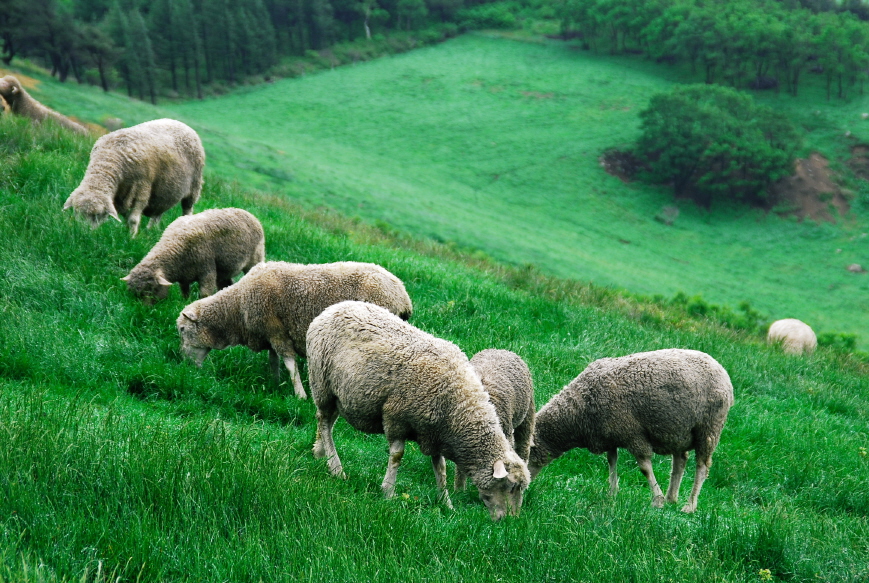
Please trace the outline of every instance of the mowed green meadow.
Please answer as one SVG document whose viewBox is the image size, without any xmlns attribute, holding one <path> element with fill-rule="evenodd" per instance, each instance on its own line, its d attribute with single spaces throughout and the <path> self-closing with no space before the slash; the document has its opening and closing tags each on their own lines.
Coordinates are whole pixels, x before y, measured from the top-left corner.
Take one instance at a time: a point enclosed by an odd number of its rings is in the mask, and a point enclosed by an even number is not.
<svg viewBox="0 0 869 583">
<path fill-rule="evenodd" d="M 194 126 L 205 140 L 209 168 L 244 185 L 279 192 L 307 208 L 325 207 L 421 238 L 450 242 L 512 265 L 533 265 L 549 274 L 643 294 L 669 297 L 678 292 L 735 308 L 745 300 L 771 320 L 797 316 L 818 331 L 857 334 L 862 351 L 869 347 L 869 312 L 863 309 L 869 276 L 845 270 L 851 264 L 869 265 L 869 187 L 851 175 L 844 163 L 852 145 L 862 142 L 869 125 L 859 114 L 869 110 L 869 97 L 826 101 L 819 80 L 808 79 L 799 98 L 771 93 L 756 95 L 761 102 L 789 113 L 806 134 L 806 152 L 821 151 L 856 193 L 851 213 L 834 224 L 804 222 L 745 207 L 717 205 L 708 211 L 686 201 L 674 201 L 669 188 L 622 182 L 604 171 L 598 158 L 608 147 L 630 147 L 639 132 L 639 114 L 653 94 L 667 90 L 673 83 L 697 81 L 688 71 L 652 63 L 640 57 L 596 55 L 567 42 L 475 33 L 419 50 L 303 77 L 243 88 L 222 97 L 153 107 L 89 89 L 45 83 L 37 95 L 61 110 L 94 121 L 116 114 L 130 124 L 162 116 L 178 118 Z M 655 220 L 663 208 L 676 205 L 681 212 L 671 227 Z"/>
<path fill-rule="evenodd" d="M 389 454 L 383 436 L 360 434 L 339 420 L 335 437 L 349 480 L 332 479 L 323 460 L 312 458 L 316 414 L 310 401 L 296 400 L 288 383 L 276 385 L 268 373 L 267 355 L 239 347 L 211 353 L 201 370 L 181 358 L 174 322 L 186 302 L 175 287 L 167 300 L 149 307 L 131 297 L 120 280 L 159 239 L 160 230 L 146 230 L 131 241 L 124 226 L 111 222 L 93 230 L 60 209 L 84 172 L 93 140 L 70 135 L 50 124 L 35 127 L 23 119 L 0 117 L 0 531 L 0 581 L 581 581 L 865 581 L 869 576 L 869 396 L 866 365 L 826 348 L 809 357 L 790 357 L 754 337 L 678 316 L 612 292 L 470 260 L 445 247 L 386 233 L 330 212 L 309 211 L 283 196 L 229 184 L 210 170 L 199 209 L 234 206 L 248 209 L 264 222 L 268 259 L 313 262 L 352 260 L 377 262 L 403 279 L 414 302 L 413 325 L 458 344 L 469 356 L 489 346 L 514 350 L 530 364 L 539 408 L 594 359 L 668 347 L 699 349 L 712 355 L 731 373 L 736 397 L 696 514 L 684 515 L 674 506 L 651 509 L 648 487 L 629 454 L 620 458 L 621 492 L 609 498 L 605 457 L 575 449 L 546 468 L 528 489 L 521 514 L 493 524 L 473 488 L 453 495 L 454 512 L 438 504 L 430 462 L 411 445 L 398 476 L 397 497 L 385 501 L 379 487 Z M 659 481 L 666 484 L 670 459 L 658 455 L 654 465 Z M 693 457 L 683 485 L 682 501 L 693 483 Z M 179 215 L 177 207 L 164 218 L 165 224 Z"/>
</svg>

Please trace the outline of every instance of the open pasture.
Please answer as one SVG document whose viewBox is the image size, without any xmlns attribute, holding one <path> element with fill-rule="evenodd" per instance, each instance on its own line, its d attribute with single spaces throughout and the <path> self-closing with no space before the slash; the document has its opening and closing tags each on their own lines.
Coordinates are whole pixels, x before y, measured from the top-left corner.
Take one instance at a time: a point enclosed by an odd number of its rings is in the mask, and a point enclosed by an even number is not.
<svg viewBox="0 0 869 583">
<path fill-rule="evenodd" d="M 316 263 L 349 259 L 379 263 L 403 279 L 416 306 L 412 324 L 458 344 L 468 355 L 489 346 L 514 350 L 528 362 L 534 378 L 538 408 L 594 359 L 666 347 L 694 348 L 710 353 L 731 373 L 736 399 L 695 515 L 682 515 L 675 506 L 652 510 L 646 482 L 629 455 L 620 456 L 621 492 L 608 498 L 605 457 L 574 450 L 544 469 L 528 490 L 521 515 L 493 524 L 473 489 L 453 496 L 454 513 L 437 504 L 430 463 L 411 445 L 399 473 L 396 499 L 385 501 L 378 490 L 388 457 L 384 437 L 361 435 L 339 420 L 335 440 L 350 480 L 332 480 L 323 461 L 311 457 L 315 428 L 313 404 L 294 398 L 291 385 L 274 386 L 265 355 L 239 347 L 213 353 L 201 370 L 182 360 L 173 321 L 185 304 L 175 287 L 168 300 L 149 307 L 131 297 L 120 280 L 160 236 L 146 229 L 133 241 L 123 226 L 113 222 L 94 230 L 59 210 L 84 171 L 91 142 L 4 116 L 0 122 L 0 434 L 0 581 L 291 581 L 490 581 L 494 580 L 759 581 L 763 569 L 775 580 L 864 581 L 869 575 L 869 458 L 869 396 L 864 366 L 824 350 L 808 358 L 791 358 L 750 338 L 692 320 L 668 327 L 639 317 L 627 298 L 616 309 L 606 303 L 533 294 L 530 289 L 557 287 L 557 280 L 524 283 L 520 273 L 471 267 L 437 246 L 422 255 L 411 245 L 331 214 L 306 211 L 281 197 L 235 187 L 209 173 L 199 209 L 234 206 L 250 209 L 265 226 L 267 258 Z M 665 484 L 670 461 L 658 455 L 654 469 Z M 693 461 L 689 461 L 682 500 L 692 484 Z"/>
</svg>

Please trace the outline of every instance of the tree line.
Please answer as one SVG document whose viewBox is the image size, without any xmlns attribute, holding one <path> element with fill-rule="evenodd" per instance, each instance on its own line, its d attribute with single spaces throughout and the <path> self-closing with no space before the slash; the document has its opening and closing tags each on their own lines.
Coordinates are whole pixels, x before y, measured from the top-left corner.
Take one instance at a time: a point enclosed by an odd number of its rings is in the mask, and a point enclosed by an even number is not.
<svg viewBox="0 0 869 583">
<path fill-rule="evenodd" d="M 859 0 L 837 3 L 823 0 L 589 0 L 557 0 L 556 9 L 564 38 L 580 38 L 587 48 L 598 51 L 607 50 L 613 53 L 641 53 L 660 62 L 686 63 L 708 83 L 724 83 L 739 88 L 784 89 L 796 96 L 805 72 L 819 73 L 825 79 L 828 99 L 835 93 L 839 98 L 846 98 L 849 91 L 856 87 L 862 92 L 869 67 L 869 24 L 862 19 L 869 18 L 869 8 Z"/>
<path fill-rule="evenodd" d="M 399 30 L 416 30 L 435 23 L 453 22 L 460 10 L 482 4 L 487 0 L 0 0 L 0 60 L 8 66 L 14 58 L 31 58 L 45 64 L 58 79 L 65 82 L 71 75 L 79 81 L 99 84 L 107 91 L 114 86 L 125 86 L 130 95 L 155 102 L 162 91 L 171 90 L 177 94 L 203 97 L 203 86 L 216 82 L 236 83 L 248 76 L 266 74 L 285 55 L 300 55 L 344 42 Z"/>
</svg>

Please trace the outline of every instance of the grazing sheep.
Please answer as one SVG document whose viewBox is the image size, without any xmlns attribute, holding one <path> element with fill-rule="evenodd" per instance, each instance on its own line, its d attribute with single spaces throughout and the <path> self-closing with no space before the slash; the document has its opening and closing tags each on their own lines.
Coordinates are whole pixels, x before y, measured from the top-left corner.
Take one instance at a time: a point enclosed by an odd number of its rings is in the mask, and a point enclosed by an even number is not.
<svg viewBox="0 0 869 583">
<path fill-rule="evenodd" d="M 87 219 L 95 228 L 110 217 L 120 221 L 119 213 L 126 217 L 131 236 L 136 237 L 142 215 L 149 217 L 148 228 L 157 226 L 163 213 L 180 202 L 184 215 L 190 215 L 194 205 L 200 197 L 205 153 L 197 132 L 181 122 L 169 119 L 159 119 L 112 132 L 98 139 L 91 152 L 89 164 L 81 183 L 65 202 L 63 209 L 72 208 Z"/>
<path fill-rule="evenodd" d="M 691 350 L 667 349 L 635 354 L 619 358 L 605 358 L 594 361 L 577 377 L 543 407 L 537 414 L 529 464 L 532 478 L 550 462 L 572 448 L 583 447 L 595 454 L 607 452 L 610 472 L 610 495 L 618 491 L 617 448 L 625 448 L 633 454 L 652 491 L 654 507 L 662 507 L 665 499 L 654 475 L 651 462 L 652 453 L 673 455 L 672 470 L 666 500 L 676 502 L 689 451 L 695 449 L 696 473 L 691 495 L 681 511 L 689 513 L 696 510 L 698 497 L 729 410 L 733 402 L 733 388 L 727 372 L 708 354 Z"/>
<path fill-rule="evenodd" d="M 0 95 L 7 103 L 12 113 L 39 122 L 49 118 L 68 129 L 84 135 L 88 135 L 88 131 L 84 126 L 53 110 L 40 103 L 27 92 L 15 76 L 5 76 L 0 81 Z"/>
<path fill-rule="evenodd" d="M 184 353 L 200 366 L 211 349 L 221 349 L 235 345 L 245 345 L 256 351 L 269 350 L 271 368 L 278 382 L 280 374 L 279 355 L 292 375 L 296 396 L 306 398 L 296 361 L 296 355 L 305 356 L 306 335 L 310 322 L 330 305 L 346 300 L 366 301 L 382 306 L 406 320 L 412 313 L 412 304 L 402 282 L 382 267 L 369 263 L 345 262 L 306 265 L 281 262 L 267 262 L 256 265 L 236 284 L 190 304 L 178 316 L 177 325 Z"/>
<path fill-rule="evenodd" d="M 190 285 L 194 282 L 199 282 L 199 297 L 206 297 L 232 284 L 232 278 L 242 272 L 246 272 L 258 263 L 264 261 L 264 232 L 258 219 L 245 210 L 234 208 L 208 210 L 194 215 L 179 217 L 168 226 L 158 242 L 138 265 L 122 280 L 126 282 L 130 291 L 139 297 L 165 299 L 172 283 L 179 282 L 184 298 L 188 297 Z"/>
<path fill-rule="evenodd" d="M 817 338 L 811 327 L 797 319 L 788 318 L 776 321 L 770 327 L 768 333 L 767 338 L 770 343 L 781 342 L 783 351 L 788 354 L 811 354 L 817 346 Z"/>
<path fill-rule="evenodd" d="M 440 498 L 452 509 L 446 486 L 446 468 L 444 458 L 451 460 L 474 481 L 493 521 L 507 514 L 518 515 L 523 493 L 530 480 L 526 463 L 512 450 L 478 376 L 462 351 L 455 345 L 419 330 L 380 307 L 364 302 L 347 301 L 331 306 L 315 319 L 308 330 L 309 378 L 312 395 L 317 407 L 318 430 L 313 455 L 327 458 L 330 473 L 343 477 L 343 469 L 334 444 L 332 429 L 339 415 L 355 428 L 366 433 L 384 433 L 389 443 L 389 459 L 387 471 L 381 486 L 387 498 L 394 496 L 396 477 L 407 439 L 417 441 L 422 453 L 431 456 Z"/>
<path fill-rule="evenodd" d="M 528 365 L 516 354 L 508 350 L 488 349 L 477 353 L 471 358 L 470 363 L 480 377 L 482 384 L 494 406 L 505 435 L 516 453 L 527 463 L 529 456 L 535 416 L 535 408 L 533 383 Z M 462 491 L 465 487 L 465 474 L 457 467 L 455 476 L 454 489 Z"/>
</svg>

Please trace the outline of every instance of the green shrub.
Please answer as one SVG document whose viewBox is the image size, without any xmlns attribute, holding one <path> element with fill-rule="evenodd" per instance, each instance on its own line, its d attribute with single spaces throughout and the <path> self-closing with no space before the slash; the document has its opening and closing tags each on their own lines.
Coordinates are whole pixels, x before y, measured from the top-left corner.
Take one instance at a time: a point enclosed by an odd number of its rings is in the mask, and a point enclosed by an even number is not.
<svg viewBox="0 0 869 583">
<path fill-rule="evenodd" d="M 517 7 L 513 2 L 507 2 L 503 3 L 484 4 L 458 11 L 457 18 L 461 27 L 465 29 L 504 29 L 515 28 L 517 21 L 515 14 Z"/>
<path fill-rule="evenodd" d="M 672 91 L 653 96 L 647 109 L 640 113 L 642 133 L 636 144 L 634 153 L 647 167 L 646 177 L 654 182 L 672 184 L 676 195 L 690 197 L 707 207 L 714 198 L 728 198 L 755 202 L 766 198 L 768 186 L 791 172 L 796 155 L 801 146 L 801 138 L 794 126 L 784 115 L 767 107 L 756 105 L 750 95 L 727 87 L 697 84 L 675 87 Z"/>
</svg>

